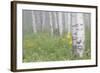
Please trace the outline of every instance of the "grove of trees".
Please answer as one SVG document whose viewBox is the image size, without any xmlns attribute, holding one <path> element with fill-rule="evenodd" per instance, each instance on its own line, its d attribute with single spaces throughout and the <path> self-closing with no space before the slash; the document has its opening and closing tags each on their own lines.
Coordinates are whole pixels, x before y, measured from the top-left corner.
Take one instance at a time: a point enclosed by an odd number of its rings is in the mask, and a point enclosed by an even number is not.
<svg viewBox="0 0 100 73">
<path fill-rule="evenodd" d="M 49 33 L 51 37 L 52 36 L 63 36 L 61 35 L 66 34 L 66 37 L 68 33 L 71 33 L 72 39 L 72 43 L 73 49 L 75 54 L 80 56 L 81 57 L 82 57 L 85 49 L 85 37 L 86 39 L 85 33 L 87 28 L 90 29 L 90 14 L 88 13 L 82 13 L 70 12 L 54 11 L 45 11 L 37 10 L 33 10 L 27 11 L 26 9 L 26 18 L 24 15 L 23 20 L 24 24 L 23 29 L 24 34 L 27 31 L 31 32 L 35 34 L 36 33 Z M 25 12 L 22 14 L 25 15 Z M 28 21 L 29 19 L 29 23 L 27 23 Z"/>
</svg>

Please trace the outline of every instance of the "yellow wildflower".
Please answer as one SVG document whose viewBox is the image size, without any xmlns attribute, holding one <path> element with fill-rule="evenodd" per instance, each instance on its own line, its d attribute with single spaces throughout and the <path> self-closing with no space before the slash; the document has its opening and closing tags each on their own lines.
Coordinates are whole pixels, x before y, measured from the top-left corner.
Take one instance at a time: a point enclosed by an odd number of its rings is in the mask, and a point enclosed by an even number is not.
<svg viewBox="0 0 100 73">
<path fill-rule="evenodd" d="M 68 32 L 67 37 L 68 44 L 71 45 L 72 43 L 72 36 L 70 32 Z"/>
</svg>

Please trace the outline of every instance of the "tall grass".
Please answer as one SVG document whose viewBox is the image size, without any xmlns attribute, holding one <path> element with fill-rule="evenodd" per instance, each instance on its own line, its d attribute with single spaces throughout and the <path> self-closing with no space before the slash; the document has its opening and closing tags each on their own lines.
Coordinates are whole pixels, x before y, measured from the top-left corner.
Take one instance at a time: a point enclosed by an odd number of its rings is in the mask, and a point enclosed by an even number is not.
<svg viewBox="0 0 100 73">
<path fill-rule="evenodd" d="M 24 35 L 23 40 L 23 62 L 33 62 L 48 61 L 58 61 L 71 60 L 86 59 L 90 59 L 90 48 L 89 43 L 90 45 L 89 40 L 90 42 L 89 37 L 89 36 L 87 33 L 86 36 L 87 34 L 86 39 L 86 50 L 85 50 L 83 58 L 75 57 L 73 57 L 73 55 L 71 51 L 72 51 L 72 44 L 68 42 L 70 42 L 70 39 L 69 41 L 66 34 L 65 34 L 61 36 L 51 36 L 47 33 L 39 33 L 37 34 L 28 34 Z"/>
</svg>

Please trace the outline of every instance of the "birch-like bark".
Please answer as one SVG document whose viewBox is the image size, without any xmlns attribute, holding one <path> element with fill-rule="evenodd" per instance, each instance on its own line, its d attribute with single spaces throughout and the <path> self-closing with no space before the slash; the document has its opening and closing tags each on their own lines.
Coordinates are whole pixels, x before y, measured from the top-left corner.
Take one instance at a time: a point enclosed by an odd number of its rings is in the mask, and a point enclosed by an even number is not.
<svg viewBox="0 0 100 73">
<path fill-rule="evenodd" d="M 77 42 L 77 29 L 76 31 L 77 27 L 76 18 L 76 13 L 71 13 L 71 21 L 72 33 L 72 41 L 73 53 L 75 55 L 77 55 L 77 44 L 76 46 Z"/>
<path fill-rule="evenodd" d="M 68 25 L 68 32 L 71 32 L 70 28 L 71 30 L 71 13 L 66 14 L 68 15 L 68 23 L 67 21 Z"/>
<path fill-rule="evenodd" d="M 78 36 L 77 41 L 77 49 L 78 47 L 77 51 L 80 57 L 83 57 L 85 46 L 84 41 L 85 43 L 85 27 L 84 20 L 83 13 L 77 13 L 77 23 L 78 25 L 77 30 L 78 28 L 77 34 L 77 38 Z"/>
<path fill-rule="evenodd" d="M 41 29 L 42 27 L 42 32 L 44 32 L 45 22 L 46 16 L 45 18 L 45 13 L 46 12 L 42 11 L 42 25 Z"/>
<path fill-rule="evenodd" d="M 57 18 L 57 14 L 58 13 L 54 12 L 55 24 L 55 29 L 58 29 Z"/>
<path fill-rule="evenodd" d="M 84 43 L 85 41 L 85 26 L 83 18 L 83 13 L 72 13 L 72 35 L 73 41 L 72 39 L 73 43 L 73 46 L 74 54 L 80 57 L 83 57 L 83 55 L 85 47 Z"/>
<path fill-rule="evenodd" d="M 37 32 L 36 27 L 36 25 L 35 20 L 36 22 L 35 17 L 35 13 L 36 12 L 32 11 L 32 20 L 33 32 L 36 33 Z"/>
<path fill-rule="evenodd" d="M 58 18 L 59 28 L 59 32 L 61 36 L 63 32 L 63 28 L 62 19 L 62 13 L 60 11 L 58 14 Z"/>
<path fill-rule="evenodd" d="M 58 15 L 57 16 L 58 12 L 54 12 L 54 34 L 56 37 L 59 33 L 59 31 L 58 26 L 59 28 L 58 21 L 58 17 L 57 19 Z"/>
<path fill-rule="evenodd" d="M 50 23 L 51 35 L 53 35 L 53 25 L 52 16 L 52 12 L 49 12 L 50 22 Z"/>
</svg>

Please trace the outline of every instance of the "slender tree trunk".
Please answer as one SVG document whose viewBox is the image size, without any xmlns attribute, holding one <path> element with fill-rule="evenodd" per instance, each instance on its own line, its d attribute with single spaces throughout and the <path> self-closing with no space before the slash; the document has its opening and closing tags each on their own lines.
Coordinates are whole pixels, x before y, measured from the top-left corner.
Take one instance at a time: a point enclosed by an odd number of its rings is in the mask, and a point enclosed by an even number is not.
<svg viewBox="0 0 100 73">
<path fill-rule="evenodd" d="M 40 32 L 41 32 L 41 26 L 42 28 L 41 23 L 41 11 L 36 11 L 36 14 L 37 18 L 36 16 L 37 22 L 36 20 L 37 24 L 36 22 L 37 26 L 37 31 Z"/>
<path fill-rule="evenodd" d="M 36 22 L 35 17 L 35 13 L 36 12 L 32 11 L 32 20 L 33 32 L 36 33 L 37 31 L 36 27 L 36 23 L 35 20 Z"/>
<path fill-rule="evenodd" d="M 52 12 L 49 12 L 50 22 L 50 23 L 51 35 L 53 35 L 53 25 L 52 16 Z"/>
<path fill-rule="evenodd" d="M 55 11 L 54 15 L 55 19 L 55 28 L 58 29 L 57 18 L 57 13 Z"/>
<path fill-rule="evenodd" d="M 68 19 L 67 24 L 68 22 L 68 32 L 71 32 L 70 28 L 71 30 L 71 13 L 66 14 L 68 15 Z"/>
<path fill-rule="evenodd" d="M 75 55 L 77 55 L 77 44 L 76 46 L 77 42 L 77 26 L 76 17 L 76 13 L 71 13 L 71 21 L 72 33 L 72 41 L 73 53 Z"/>
<path fill-rule="evenodd" d="M 42 32 L 46 31 L 44 30 L 45 24 L 45 20 L 46 16 L 45 18 L 45 13 L 46 12 L 42 11 L 42 25 L 41 29 L 42 27 Z"/>
<path fill-rule="evenodd" d="M 61 36 L 63 32 L 63 28 L 62 19 L 62 13 L 60 12 L 59 11 L 58 16 L 59 28 L 59 32 Z"/>
<path fill-rule="evenodd" d="M 68 29 L 67 31 L 68 27 L 68 13 L 64 13 L 64 24 L 63 29 L 64 27 L 64 32 L 67 34 Z"/>
<path fill-rule="evenodd" d="M 54 12 L 54 21 L 55 19 L 54 23 L 55 21 L 54 26 L 55 24 L 54 33 L 56 35 L 58 35 L 59 31 L 58 33 L 58 21 L 57 16 L 57 12 Z"/>
</svg>

